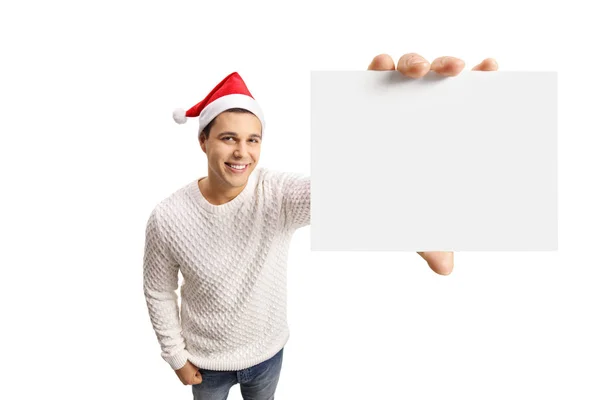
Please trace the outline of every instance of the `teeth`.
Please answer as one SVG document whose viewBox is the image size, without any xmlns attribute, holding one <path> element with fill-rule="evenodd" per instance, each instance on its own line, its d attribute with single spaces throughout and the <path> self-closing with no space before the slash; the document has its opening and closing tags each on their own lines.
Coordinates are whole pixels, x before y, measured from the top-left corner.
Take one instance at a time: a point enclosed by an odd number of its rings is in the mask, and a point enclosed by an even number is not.
<svg viewBox="0 0 600 400">
<path fill-rule="evenodd" d="M 247 166 L 245 165 L 239 165 L 227 164 L 231 167 L 235 169 L 241 170 L 245 168 Z"/>
</svg>

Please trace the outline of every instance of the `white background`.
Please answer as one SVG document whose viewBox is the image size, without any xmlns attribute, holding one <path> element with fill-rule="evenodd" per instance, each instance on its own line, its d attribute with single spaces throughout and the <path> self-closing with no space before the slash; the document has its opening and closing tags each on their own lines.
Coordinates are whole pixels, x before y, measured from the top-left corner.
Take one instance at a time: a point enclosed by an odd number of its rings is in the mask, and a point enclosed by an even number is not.
<svg viewBox="0 0 600 400">
<path fill-rule="evenodd" d="M 505 1 L 500 4 L 477 1 L 377 2 L 309 2 L 268 5 L 257 2 L 32 2 L 3 2 L 0 11 L 1 71 L 0 166 L 2 184 L 1 372 L 0 398 L 103 399 L 191 399 L 191 388 L 183 386 L 161 357 L 143 298 L 141 274 L 145 223 L 153 205 L 179 187 L 206 172 L 205 157 L 197 144 L 194 121 L 179 127 L 170 117 L 174 107 L 191 107 L 228 73 L 237 69 L 265 110 L 268 119 L 261 164 L 272 168 L 310 173 L 309 70 L 363 70 L 377 53 L 388 53 L 397 60 L 403 53 L 418 52 L 431 61 L 442 54 L 462 57 L 469 69 L 486 57 L 496 57 L 502 70 L 558 71 L 559 252 L 456 253 L 455 270 L 449 277 L 434 275 L 416 253 L 310 253 L 309 227 L 298 230 L 289 253 L 289 319 L 292 335 L 286 348 L 277 399 L 596 399 L 600 396 L 599 283 L 598 139 L 598 53 L 592 38 L 599 34 L 595 14 L 580 1 Z M 229 398 L 240 399 L 238 385 Z"/>
</svg>

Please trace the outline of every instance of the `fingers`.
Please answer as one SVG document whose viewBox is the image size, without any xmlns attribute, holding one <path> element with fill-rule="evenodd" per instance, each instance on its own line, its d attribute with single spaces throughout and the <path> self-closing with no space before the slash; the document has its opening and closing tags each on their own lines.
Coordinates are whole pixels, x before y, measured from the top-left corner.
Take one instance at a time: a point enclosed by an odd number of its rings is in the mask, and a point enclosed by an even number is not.
<svg viewBox="0 0 600 400">
<path fill-rule="evenodd" d="M 401 57 L 398 61 L 396 69 L 404 75 L 413 78 L 418 78 L 422 77 L 428 73 L 430 69 L 430 65 L 423 57 L 416 53 L 407 53 Z"/>
<path fill-rule="evenodd" d="M 465 66 L 465 62 L 459 58 L 448 56 L 439 57 L 434 60 L 431 65 L 431 69 L 441 75 L 446 76 L 457 76 L 463 70 Z"/>
<path fill-rule="evenodd" d="M 202 382 L 202 376 L 199 371 L 197 371 L 193 378 L 193 384 L 198 384 Z"/>
<path fill-rule="evenodd" d="M 387 54 L 381 54 L 373 58 L 367 69 L 382 71 L 396 69 L 404 75 L 413 78 L 420 78 L 426 75 L 430 70 L 444 76 L 456 76 L 460 74 L 465 66 L 465 62 L 460 58 L 449 56 L 437 57 L 431 64 L 420 55 L 416 53 L 407 53 L 399 59 L 396 68 L 392 58 Z M 494 58 L 487 58 L 471 69 L 474 71 L 494 71 L 498 70 L 498 65 Z"/>
<path fill-rule="evenodd" d="M 201 383 L 203 381 L 202 376 L 200 372 L 198 367 L 187 361 L 185 365 L 181 368 L 175 371 L 182 384 L 187 385 L 192 385 Z"/>
<path fill-rule="evenodd" d="M 202 376 L 198 370 L 193 376 L 189 376 L 181 380 L 184 385 L 192 385 L 199 384 L 203 382 Z"/>
<path fill-rule="evenodd" d="M 393 60 L 389 55 L 385 54 L 381 54 L 376 56 L 368 66 L 368 70 L 380 70 L 378 71 L 387 70 L 395 70 L 395 64 Z"/>
<path fill-rule="evenodd" d="M 495 59 L 491 58 L 487 58 L 484 60 L 479 64 L 472 68 L 473 71 L 497 71 L 498 69 L 498 64 Z"/>
</svg>

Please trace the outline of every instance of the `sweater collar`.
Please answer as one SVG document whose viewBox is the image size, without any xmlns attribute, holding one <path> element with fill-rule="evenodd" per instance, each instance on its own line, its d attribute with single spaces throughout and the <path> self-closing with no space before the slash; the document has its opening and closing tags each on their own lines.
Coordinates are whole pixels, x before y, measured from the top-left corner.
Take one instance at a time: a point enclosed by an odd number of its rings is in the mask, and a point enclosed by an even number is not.
<svg viewBox="0 0 600 400">
<path fill-rule="evenodd" d="M 252 195 L 256 186 L 257 178 L 257 167 L 250 175 L 247 183 L 243 190 L 234 198 L 228 202 L 220 205 L 215 205 L 209 202 L 203 195 L 198 186 L 198 182 L 201 178 L 195 180 L 189 184 L 189 193 L 195 202 L 201 207 L 210 213 L 221 214 L 230 212 L 235 210 L 248 198 Z"/>
</svg>

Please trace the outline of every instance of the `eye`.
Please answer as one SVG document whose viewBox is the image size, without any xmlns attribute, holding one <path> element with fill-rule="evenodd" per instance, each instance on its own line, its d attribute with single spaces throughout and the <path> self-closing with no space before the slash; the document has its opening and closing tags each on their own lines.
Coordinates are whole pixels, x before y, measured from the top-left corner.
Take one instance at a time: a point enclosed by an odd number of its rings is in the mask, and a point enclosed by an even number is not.
<svg viewBox="0 0 600 400">
<path fill-rule="evenodd" d="M 223 137 L 222 139 L 223 141 L 227 141 L 229 139 L 233 139 L 233 137 Z"/>
</svg>

